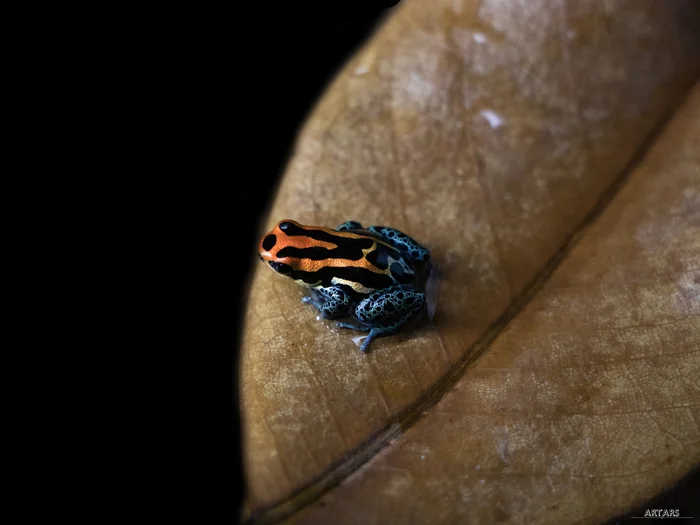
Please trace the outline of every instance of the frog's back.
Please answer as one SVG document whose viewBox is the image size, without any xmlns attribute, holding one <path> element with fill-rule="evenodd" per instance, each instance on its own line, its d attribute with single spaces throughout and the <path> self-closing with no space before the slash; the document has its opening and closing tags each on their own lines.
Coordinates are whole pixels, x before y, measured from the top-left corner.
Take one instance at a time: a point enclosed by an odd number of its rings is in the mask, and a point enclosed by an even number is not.
<svg viewBox="0 0 700 525">
<path fill-rule="evenodd" d="M 359 266 L 391 280 L 391 285 L 402 285 L 419 286 L 419 273 L 413 261 L 403 251 L 389 243 L 386 238 L 376 232 L 362 228 L 357 228 L 349 231 L 342 231 L 325 229 L 327 232 L 343 236 L 339 240 L 340 244 L 351 244 L 356 243 L 358 238 L 372 241 L 371 248 L 363 250 L 363 254 Z M 352 234 L 352 241 L 343 235 Z M 380 289 L 380 285 L 372 289 Z"/>
<path fill-rule="evenodd" d="M 358 295 L 364 295 L 376 290 L 399 284 L 414 285 L 416 280 L 416 271 L 410 259 L 376 233 L 361 228 L 350 232 L 339 232 L 335 230 L 316 228 L 326 234 L 325 240 L 336 245 L 327 252 L 329 256 L 323 261 L 324 286 L 344 284 L 343 288 L 351 287 L 356 299 Z M 342 252 L 342 260 L 336 256 Z"/>
</svg>

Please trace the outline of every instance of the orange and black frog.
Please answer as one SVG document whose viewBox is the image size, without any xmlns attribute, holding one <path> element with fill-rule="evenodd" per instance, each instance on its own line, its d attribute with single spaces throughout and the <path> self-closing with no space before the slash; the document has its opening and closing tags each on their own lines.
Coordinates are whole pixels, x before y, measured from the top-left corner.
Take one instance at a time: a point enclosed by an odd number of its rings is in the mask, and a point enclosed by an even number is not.
<svg viewBox="0 0 700 525">
<path fill-rule="evenodd" d="M 282 220 L 260 242 L 258 249 L 260 259 L 276 272 L 292 279 L 309 290 L 311 294 L 302 300 L 315 306 L 323 317 L 330 319 L 350 317 L 357 323 L 337 322 L 339 327 L 369 332 L 361 347 L 362 352 L 366 351 L 373 338 L 394 333 L 418 317 L 426 309 L 425 283 L 431 264 L 429 251 L 403 232 L 389 227 L 371 226 L 365 229 L 359 222 L 347 221 L 335 229 L 315 226 L 306 226 L 292 220 Z"/>
</svg>

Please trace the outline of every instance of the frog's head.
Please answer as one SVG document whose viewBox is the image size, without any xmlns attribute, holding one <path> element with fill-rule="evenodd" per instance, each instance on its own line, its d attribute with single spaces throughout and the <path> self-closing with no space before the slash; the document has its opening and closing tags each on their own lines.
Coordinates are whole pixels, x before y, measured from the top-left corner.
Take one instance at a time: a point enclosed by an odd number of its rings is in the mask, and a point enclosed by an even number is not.
<svg viewBox="0 0 700 525">
<path fill-rule="evenodd" d="M 303 270 L 305 259 L 298 256 L 299 250 L 311 247 L 312 241 L 305 233 L 305 228 L 297 222 L 292 220 L 282 220 L 268 233 L 263 237 L 258 246 L 259 258 L 277 273 L 289 276 L 296 270 Z"/>
<path fill-rule="evenodd" d="M 332 230 L 316 226 L 306 226 L 292 220 L 282 220 L 268 233 L 261 239 L 258 249 L 260 259 L 276 272 L 299 281 L 314 282 L 321 277 L 321 273 L 336 273 L 347 267 L 362 267 L 368 264 L 364 256 L 366 251 L 373 245 L 374 241 L 352 232 Z"/>
</svg>

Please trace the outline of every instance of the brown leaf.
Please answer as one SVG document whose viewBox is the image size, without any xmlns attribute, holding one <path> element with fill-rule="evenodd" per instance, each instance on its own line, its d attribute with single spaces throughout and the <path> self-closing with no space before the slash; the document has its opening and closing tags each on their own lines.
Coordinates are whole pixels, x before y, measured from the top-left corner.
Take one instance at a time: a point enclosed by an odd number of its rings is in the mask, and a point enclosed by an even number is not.
<svg viewBox="0 0 700 525">
<path fill-rule="evenodd" d="M 301 302 L 302 289 L 260 265 L 252 283 L 243 341 L 243 410 L 250 517 L 272 522 L 299 511 L 292 520 L 305 523 L 435 523 L 513 521 L 525 523 L 596 522 L 651 496 L 687 472 L 700 458 L 700 317 L 700 142 L 700 88 L 636 170 L 627 169 L 667 110 L 697 78 L 700 55 L 700 14 L 693 2 L 492 2 L 403 0 L 395 14 L 347 66 L 322 99 L 303 131 L 263 232 L 283 217 L 333 227 L 349 219 L 399 227 L 430 248 L 441 277 L 434 324 L 374 341 L 371 354 L 362 355 L 348 331 L 334 328 Z"/>
</svg>

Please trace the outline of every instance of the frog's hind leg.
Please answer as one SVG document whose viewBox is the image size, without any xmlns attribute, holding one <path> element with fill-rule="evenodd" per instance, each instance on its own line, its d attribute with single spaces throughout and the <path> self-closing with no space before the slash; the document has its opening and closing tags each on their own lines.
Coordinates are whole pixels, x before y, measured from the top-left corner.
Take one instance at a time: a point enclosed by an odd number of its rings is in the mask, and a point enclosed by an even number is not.
<svg viewBox="0 0 700 525">
<path fill-rule="evenodd" d="M 402 327 L 416 318 L 424 310 L 426 303 L 424 293 L 402 286 L 395 286 L 373 293 L 355 306 L 354 317 L 365 326 L 352 325 L 348 323 L 338 323 L 336 326 L 370 332 L 361 346 L 360 351 L 365 352 L 374 338 L 395 333 Z"/>
<path fill-rule="evenodd" d="M 407 254 L 413 261 L 420 264 L 424 264 L 428 262 L 430 258 L 430 254 L 428 250 L 409 236 L 402 232 L 392 228 L 381 226 L 371 226 L 367 229 L 373 233 L 380 236 L 387 242 L 396 248 Z"/>
<path fill-rule="evenodd" d="M 371 328 L 367 327 L 351 327 L 356 330 L 363 331 L 369 331 L 369 333 L 361 345 L 360 350 L 365 353 L 370 344 L 376 337 L 394 334 L 405 324 L 410 321 L 410 317 L 409 319 L 404 319 L 398 320 L 388 326 L 374 327 Z M 349 323 L 338 323 L 338 326 L 344 326 L 350 328 Z"/>
<path fill-rule="evenodd" d="M 359 222 L 355 221 L 347 221 L 342 224 L 336 228 L 336 231 L 340 231 L 359 230 L 363 229 L 361 224 Z"/>
</svg>

